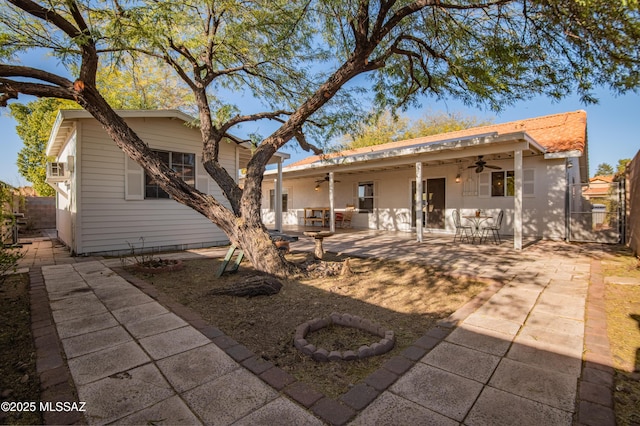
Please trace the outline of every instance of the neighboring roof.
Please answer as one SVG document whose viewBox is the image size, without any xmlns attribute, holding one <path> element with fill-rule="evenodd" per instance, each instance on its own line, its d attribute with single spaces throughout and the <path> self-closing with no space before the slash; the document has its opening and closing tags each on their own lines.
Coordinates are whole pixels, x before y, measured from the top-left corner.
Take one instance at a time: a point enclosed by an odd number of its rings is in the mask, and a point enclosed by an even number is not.
<svg viewBox="0 0 640 426">
<path fill-rule="evenodd" d="M 333 153 L 311 156 L 286 166 L 290 168 L 302 166 L 332 158 L 399 149 L 412 146 L 443 142 L 443 140 L 466 139 L 481 135 L 494 134 L 498 136 L 518 132 L 525 133 L 545 149 L 545 153 L 577 152 L 581 154 L 586 151 L 587 137 L 586 126 L 587 122 L 586 111 L 580 110 L 576 111 L 551 115 L 522 120 L 499 124 L 494 124 L 419 138 L 405 140 Z"/>
<path fill-rule="evenodd" d="M 601 181 L 607 183 L 612 183 L 614 178 L 614 175 L 600 175 L 589 179 L 589 182 L 592 183 L 597 181 Z"/>
<path fill-rule="evenodd" d="M 59 111 L 48 141 L 46 152 L 47 156 L 57 156 L 68 138 L 69 134 L 73 129 L 73 120 L 80 119 L 89 119 L 94 118 L 88 111 L 81 109 L 75 110 L 61 110 Z M 178 110 L 116 110 L 116 113 L 123 118 L 164 118 L 181 120 L 185 123 L 194 123 L 196 119 Z M 232 135 L 228 137 L 238 145 L 242 146 L 251 152 L 253 149 L 249 141 L 243 140 Z M 273 160 L 277 157 L 284 159 L 290 158 L 290 154 L 277 152 L 274 156 Z"/>
</svg>

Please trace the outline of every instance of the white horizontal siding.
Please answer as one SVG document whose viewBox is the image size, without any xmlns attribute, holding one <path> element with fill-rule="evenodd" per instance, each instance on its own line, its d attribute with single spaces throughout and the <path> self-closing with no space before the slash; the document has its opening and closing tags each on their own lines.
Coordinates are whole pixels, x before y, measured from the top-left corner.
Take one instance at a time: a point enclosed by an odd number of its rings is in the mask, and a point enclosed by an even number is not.
<svg viewBox="0 0 640 426">
<path fill-rule="evenodd" d="M 201 214 L 173 200 L 125 200 L 124 154 L 93 119 L 82 120 L 81 178 L 80 205 L 82 211 L 80 228 L 81 234 L 81 246 L 78 253 L 123 252 L 129 250 L 131 245 L 140 247 L 142 238 L 146 249 L 168 247 L 193 247 L 226 242 L 227 236 Z M 202 146 L 199 130 L 186 127 L 178 120 L 148 118 L 144 119 L 129 119 L 128 122 L 137 134 L 153 149 L 201 154 Z M 222 144 L 220 160 L 234 177 L 235 144 Z M 210 180 L 210 191 L 219 198 L 223 192 Z"/>
</svg>

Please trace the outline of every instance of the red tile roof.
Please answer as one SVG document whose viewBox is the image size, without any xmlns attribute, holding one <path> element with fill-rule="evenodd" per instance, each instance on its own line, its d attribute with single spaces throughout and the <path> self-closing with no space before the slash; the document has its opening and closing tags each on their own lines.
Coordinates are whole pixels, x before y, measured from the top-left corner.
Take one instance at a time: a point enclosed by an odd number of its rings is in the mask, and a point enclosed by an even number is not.
<svg viewBox="0 0 640 426">
<path fill-rule="evenodd" d="M 612 183 L 614 178 L 614 175 L 599 175 L 589 179 L 590 182 L 601 181 L 608 183 Z"/>
<path fill-rule="evenodd" d="M 441 141 L 447 139 L 465 138 L 481 134 L 497 132 L 499 135 L 516 132 L 525 132 L 541 145 L 549 152 L 577 151 L 584 152 L 587 141 L 587 133 L 586 128 L 587 120 L 586 111 L 580 110 L 569 112 L 498 124 L 494 124 L 419 138 L 399 141 L 378 145 L 332 153 L 307 157 L 297 162 L 291 164 L 287 167 L 300 166 L 313 163 L 322 159 L 340 157 L 371 152 L 400 148 L 414 145 Z"/>
</svg>

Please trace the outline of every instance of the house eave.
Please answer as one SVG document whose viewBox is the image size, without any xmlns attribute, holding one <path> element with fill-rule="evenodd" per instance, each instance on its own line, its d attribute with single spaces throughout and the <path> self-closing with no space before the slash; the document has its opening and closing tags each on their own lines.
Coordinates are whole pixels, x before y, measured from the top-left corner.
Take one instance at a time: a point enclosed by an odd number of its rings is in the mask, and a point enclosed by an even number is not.
<svg viewBox="0 0 640 426">
<path fill-rule="evenodd" d="M 75 125 L 75 121 L 81 119 L 90 119 L 94 117 L 87 111 L 79 109 L 77 110 L 60 110 L 57 116 L 48 141 L 46 151 L 46 156 L 57 156 L 61 151 L 70 133 Z M 123 118 L 164 118 L 180 120 L 186 123 L 195 123 L 196 119 L 178 110 L 116 110 L 116 113 Z M 239 138 L 233 135 L 227 135 L 228 139 L 245 149 L 251 151 L 252 147 L 250 142 Z M 280 152 L 276 152 L 268 164 L 274 164 L 290 158 L 290 154 Z"/>
<path fill-rule="evenodd" d="M 474 135 L 466 138 L 444 139 L 439 141 L 424 143 L 397 148 L 346 155 L 320 160 L 313 163 L 290 167 L 285 167 L 284 171 L 288 173 L 294 172 L 318 170 L 330 167 L 360 164 L 391 159 L 413 159 L 421 156 L 449 151 L 454 152 L 470 148 L 476 148 L 518 142 L 528 149 L 534 150 L 544 154 L 546 149 L 525 132 L 515 132 L 500 135 L 496 132 L 487 133 Z M 264 173 L 272 175 L 273 171 L 268 171 Z M 453 153 L 452 158 L 457 157 Z"/>
<path fill-rule="evenodd" d="M 564 151 L 545 153 L 544 156 L 545 159 L 556 159 L 575 158 L 580 157 L 583 155 L 582 151 L 576 150 L 571 150 L 569 151 Z"/>
</svg>

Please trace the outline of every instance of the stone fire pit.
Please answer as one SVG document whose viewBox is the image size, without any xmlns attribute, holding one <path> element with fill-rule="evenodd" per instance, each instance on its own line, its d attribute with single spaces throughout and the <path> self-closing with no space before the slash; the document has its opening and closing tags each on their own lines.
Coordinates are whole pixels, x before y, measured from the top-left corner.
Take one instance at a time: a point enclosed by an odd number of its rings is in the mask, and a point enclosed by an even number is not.
<svg viewBox="0 0 640 426">
<path fill-rule="evenodd" d="M 395 337 L 394 332 L 390 330 L 386 330 L 382 327 L 370 321 L 354 315 L 346 314 L 333 313 L 327 318 L 318 318 L 305 322 L 296 328 L 294 339 L 294 346 L 304 354 L 310 356 L 315 360 L 320 362 L 335 361 L 347 361 L 360 359 L 383 354 L 392 350 L 395 344 Z M 370 345 L 365 345 L 345 351 L 329 351 L 323 348 L 318 348 L 306 340 L 306 336 L 310 332 L 316 331 L 322 328 L 327 327 L 332 324 L 342 326 L 355 328 L 372 334 L 382 338 L 381 340 Z"/>
</svg>

